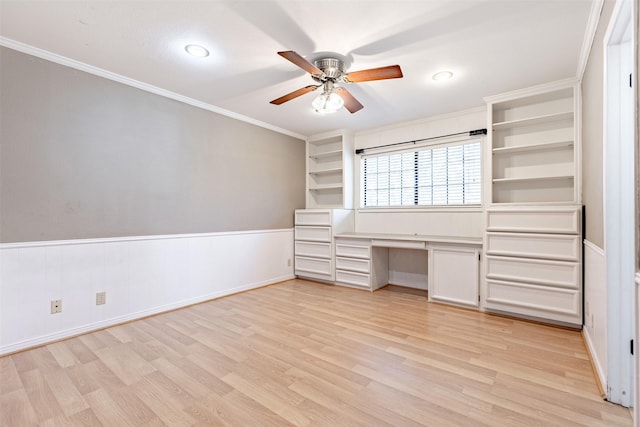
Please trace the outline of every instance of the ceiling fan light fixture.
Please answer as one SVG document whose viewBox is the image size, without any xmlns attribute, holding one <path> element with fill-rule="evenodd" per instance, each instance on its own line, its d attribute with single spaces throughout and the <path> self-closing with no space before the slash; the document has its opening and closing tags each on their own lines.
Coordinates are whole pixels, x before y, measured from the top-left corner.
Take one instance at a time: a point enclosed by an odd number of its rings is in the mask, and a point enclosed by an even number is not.
<svg viewBox="0 0 640 427">
<path fill-rule="evenodd" d="M 315 98 L 312 104 L 313 107 L 316 112 L 322 114 L 327 114 L 334 113 L 344 106 L 344 100 L 337 94 L 333 92 L 325 92 Z"/>
<path fill-rule="evenodd" d="M 450 71 L 441 71 L 437 73 L 435 73 L 432 77 L 432 79 L 439 82 L 444 81 L 450 80 L 453 76 L 453 73 Z"/>
<path fill-rule="evenodd" d="M 362 109 L 363 105 L 344 87 L 335 86 L 336 83 L 357 83 L 378 80 L 395 79 L 403 77 L 402 71 L 399 65 L 393 65 L 345 73 L 345 65 L 341 55 L 333 54 L 316 59 L 313 64 L 299 54 L 293 51 L 281 51 L 277 54 L 310 74 L 312 79 L 319 85 L 309 85 L 270 101 L 271 104 L 279 105 L 322 87 L 324 92 L 311 103 L 317 113 L 322 114 L 333 113 L 343 107 L 352 114 Z"/>
<path fill-rule="evenodd" d="M 198 45 L 194 44 L 190 44 L 185 46 L 185 51 L 189 54 L 196 57 L 205 57 L 209 56 L 209 52 L 205 47 Z"/>
</svg>

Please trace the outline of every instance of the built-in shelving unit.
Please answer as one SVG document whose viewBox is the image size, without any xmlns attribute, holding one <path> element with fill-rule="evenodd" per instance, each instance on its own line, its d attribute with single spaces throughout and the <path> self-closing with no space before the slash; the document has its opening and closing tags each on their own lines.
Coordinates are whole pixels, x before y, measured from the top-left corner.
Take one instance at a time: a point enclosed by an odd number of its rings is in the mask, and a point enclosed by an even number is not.
<svg viewBox="0 0 640 427">
<path fill-rule="evenodd" d="M 579 169 L 578 122 L 578 87 L 574 79 L 551 84 L 486 98 L 488 104 L 489 124 L 490 157 L 487 168 L 491 191 L 488 197 L 491 204 L 550 204 L 577 203 L 579 198 L 579 181 L 577 177 Z"/>
<path fill-rule="evenodd" d="M 488 122 L 490 147 L 487 151 L 485 177 L 487 182 L 485 200 L 489 201 L 486 213 L 487 226 L 484 241 L 485 259 L 484 263 L 485 279 L 482 306 L 487 310 L 517 315 L 579 327 L 582 323 L 581 229 L 580 182 L 580 95 L 578 82 L 572 79 L 485 98 L 488 105 Z"/>
<path fill-rule="evenodd" d="M 307 142 L 307 196 L 306 205 L 308 209 L 321 208 L 329 208 L 352 209 L 353 203 L 353 137 L 345 132 L 333 132 L 312 137 Z"/>
</svg>

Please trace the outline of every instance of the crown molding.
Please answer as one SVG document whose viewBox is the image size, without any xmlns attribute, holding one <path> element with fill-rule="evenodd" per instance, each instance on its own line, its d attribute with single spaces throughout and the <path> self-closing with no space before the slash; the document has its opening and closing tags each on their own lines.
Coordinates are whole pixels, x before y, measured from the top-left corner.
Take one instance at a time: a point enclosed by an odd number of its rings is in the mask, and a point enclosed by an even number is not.
<svg viewBox="0 0 640 427">
<path fill-rule="evenodd" d="M 577 79 L 581 82 L 584 75 L 590 54 L 597 30 L 598 25 L 602 9 L 604 4 L 604 0 L 593 0 L 587 24 L 578 62 L 576 74 Z"/>
<path fill-rule="evenodd" d="M 2 46 L 65 66 L 136 88 L 151 93 L 171 99 L 202 109 L 273 131 L 282 134 L 302 140 L 306 140 L 307 136 L 290 131 L 213 105 L 173 92 L 100 68 L 57 54 L 30 45 L 4 37 L 0 37 L 0 46 Z"/>
</svg>

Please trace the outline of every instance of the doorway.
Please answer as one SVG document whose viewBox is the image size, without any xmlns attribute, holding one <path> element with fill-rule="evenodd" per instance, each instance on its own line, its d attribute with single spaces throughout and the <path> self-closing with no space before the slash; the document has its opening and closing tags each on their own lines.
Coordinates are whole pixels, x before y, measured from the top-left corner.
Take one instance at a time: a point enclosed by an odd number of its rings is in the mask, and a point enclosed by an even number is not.
<svg viewBox="0 0 640 427">
<path fill-rule="evenodd" d="M 632 0 L 622 0 L 617 3 L 604 39 L 605 49 L 604 80 L 605 95 L 604 132 L 604 210 L 606 271 L 608 300 L 607 305 L 607 400 L 629 407 L 633 405 L 634 369 L 630 346 L 634 333 L 635 219 L 635 199 L 634 98 L 632 85 L 633 61 Z"/>
</svg>

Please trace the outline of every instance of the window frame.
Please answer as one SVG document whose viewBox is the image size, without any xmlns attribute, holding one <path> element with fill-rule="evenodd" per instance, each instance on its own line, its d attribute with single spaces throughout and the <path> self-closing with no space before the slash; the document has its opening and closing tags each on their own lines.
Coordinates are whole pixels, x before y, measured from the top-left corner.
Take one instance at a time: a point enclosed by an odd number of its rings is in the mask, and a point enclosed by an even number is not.
<svg viewBox="0 0 640 427">
<path fill-rule="evenodd" d="M 467 136 L 468 137 L 425 142 L 406 142 L 407 146 L 383 147 L 372 149 L 363 149 L 367 151 L 359 154 L 357 167 L 358 177 L 357 182 L 353 183 L 358 186 L 356 209 L 369 212 L 380 211 L 399 211 L 397 210 L 414 211 L 420 210 L 429 211 L 439 211 L 482 210 L 484 205 L 485 179 L 484 162 L 485 142 L 486 138 L 482 135 Z M 369 157 L 373 157 L 426 150 L 432 150 L 438 148 L 476 143 L 475 142 L 479 143 L 479 179 L 480 183 L 479 196 L 479 202 L 472 204 L 447 204 L 429 205 L 425 204 L 372 206 L 364 206 L 364 160 Z"/>
</svg>

